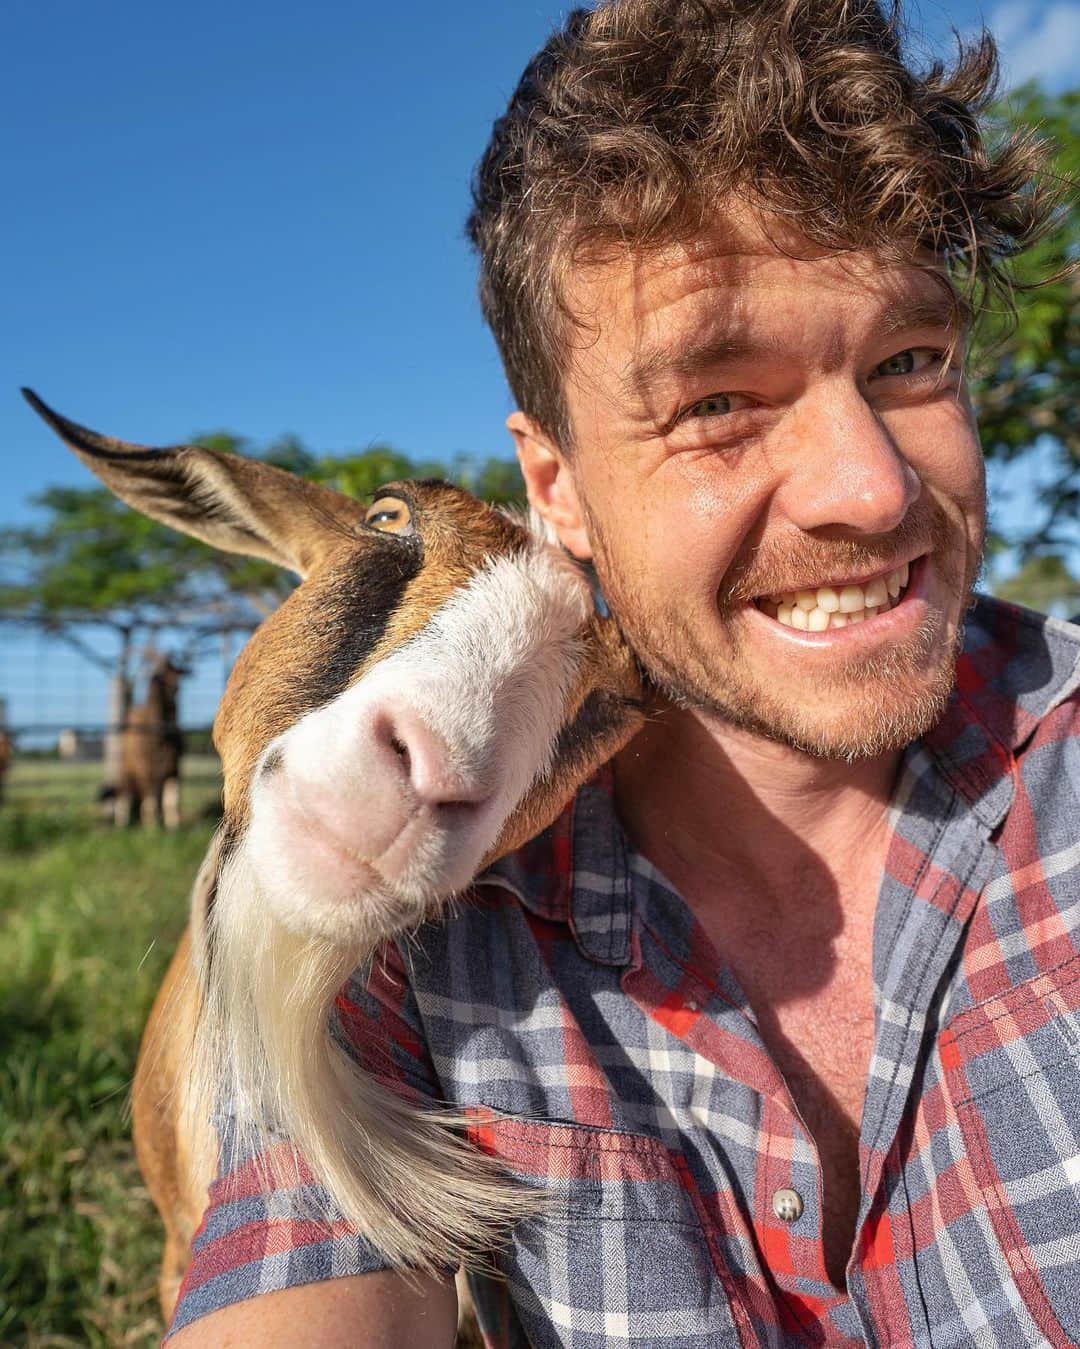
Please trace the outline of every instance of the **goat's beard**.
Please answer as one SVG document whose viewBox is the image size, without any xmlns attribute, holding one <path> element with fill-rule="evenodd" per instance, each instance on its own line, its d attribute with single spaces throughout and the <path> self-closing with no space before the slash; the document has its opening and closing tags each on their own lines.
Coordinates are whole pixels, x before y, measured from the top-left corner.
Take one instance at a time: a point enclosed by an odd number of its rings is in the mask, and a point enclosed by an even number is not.
<svg viewBox="0 0 1080 1349">
<path fill-rule="evenodd" d="M 467 1122 L 461 1115 L 414 1104 L 361 1069 L 333 1032 L 334 1001 L 348 978 L 375 956 L 375 928 L 368 943 L 343 944 L 296 932 L 276 919 L 241 845 L 222 865 L 196 962 L 204 995 L 194 1038 L 192 1107 L 200 1120 L 213 1115 L 224 1150 L 217 1169 L 224 1175 L 251 1158 L 269 1187 L 297 1187 L 314 1179 L 322 1188 L 321 1203 L 312 1196 L 313 1217 L 326 1221 L 345 1218 L 393 1264 L 430 1272 L 462 1262 L 481 1262 L 520 1217 L 536 1211 L 536 1200 L 460 1137 Z"/>
</svg>

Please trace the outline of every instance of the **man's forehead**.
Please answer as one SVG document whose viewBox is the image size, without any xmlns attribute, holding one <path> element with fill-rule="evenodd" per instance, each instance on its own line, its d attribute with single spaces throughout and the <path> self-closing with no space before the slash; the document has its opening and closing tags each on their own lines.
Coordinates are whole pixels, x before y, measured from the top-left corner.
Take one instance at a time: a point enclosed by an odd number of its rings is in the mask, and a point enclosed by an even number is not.
<svg viewBox="0 0 1080 1349">
<path fill-rule="evenodd" d="M 789 231 L 769 234 L 724 226 L 691 238 L 644 249 L 626 245 L 597 250 L 563 272 L 563 292 L 568 308 L 584 326 L 602 326 L 603 317 L 617 312 L 620 326 L 631 316 L 640 319 L 699 299 L 704 306 L 715 302 L 715 293 L 724 292 L 724 303 L 742 310 L 757 296 L 779 288 L 790 290 L 830 289 L 842 293 L 892 300 L 919 293 L 948 292 L 934 276 L 934 258 L 913 248 L 908 258 L 861 249 L 830 251 Z"/>
<path fill-rule="evenodd" d="M 955 330 L 961 316 L 951 289 L 928 257 L 903 261 L 864 251 L 829 252 L 788 236 L 781 240 L 724 230 L 646 252 L 625 250 L 581 268 L 566 296 L 579 321 L 579 340 L 571 342 L 569 376 L 603 367 L 628 392 L 646 387 L 655 378 L 686 373 L 770 351 L 784 351 L 804 334 L 817 333 L 822 341 L 829 323 L 854 340 L 856 328 L 881 339 L 917 329 Z"/>
</svg>

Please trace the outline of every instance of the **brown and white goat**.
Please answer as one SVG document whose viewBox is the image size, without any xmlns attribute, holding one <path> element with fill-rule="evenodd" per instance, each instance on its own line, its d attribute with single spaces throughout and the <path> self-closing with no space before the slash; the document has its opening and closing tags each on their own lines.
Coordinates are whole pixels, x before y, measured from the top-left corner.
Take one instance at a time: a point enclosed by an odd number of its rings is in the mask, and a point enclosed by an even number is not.
<svg viewBox="0 0 1080 1349">
<path fill-rule="evenodd" d="M 28 394 L 33 405 L 96 474 L 129 505 L 218 547 L 269 559 L 300 574 L 301 584 L 255 633 L 234 667 L 213 728 L 225 775 L 224 819 L 195 885 L 190 926 L 157 999 L 143 1041 L 133 1094 L 136 1145 L 145 1178 L 167 1227 L 161 1301 L 168 1316 L 216 1159 L 207 1113 L 224 1094 L 246 1146 L 262 1146 L 276 1127 L 292 1139 L 346 1216 L 395 1263 L 422 1269 L 483 1257 L 534 1202 L 460 1137 L 458 1116 L 412 1105 L 362 1074 L 328 1033 L 329 1008 L 345 980 L 384 940 L 433 916 L 487 864 L 545 828 L 584 779 L 628 740 L 641 721 L 635 664 L 611 621 L 595 616 L 587 582 L 572 562 L 517 520 L 440 481 L 389 484 L 369 507 L 260 463 L 195 447 L 147 450 L 96 435 L 61 418 Z"/>
<path fill-rule="evenodd" d="M 129 825 L 135 812 L 143 824 L 163 824 L 170 829 L 180 825 L 180 763 L 184 744 L 178 723 L 178 692 L 180 679 L 185 671 L 165 655 L 156 660 L 150 675 L 145 702 L 131 708 L 126 718 L 121 738 L 121 771 L 114 803 L 115 818 L 117 825 Z"/>
</svg>

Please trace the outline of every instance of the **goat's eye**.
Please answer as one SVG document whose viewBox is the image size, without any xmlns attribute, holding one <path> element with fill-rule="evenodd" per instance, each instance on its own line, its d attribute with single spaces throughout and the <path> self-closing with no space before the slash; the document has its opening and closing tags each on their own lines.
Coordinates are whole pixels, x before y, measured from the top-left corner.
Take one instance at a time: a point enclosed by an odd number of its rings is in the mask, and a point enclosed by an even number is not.
<svg viewBox="0 0 1080 1349">
<path fill-rule="evenodd" d="M 378 498 L 369 508 L 363 519 L 366 525 L 382 532 L 399 533 L 412 532 L 412 519 L 410 507 L 402 498 L 386 496 Z"/>
</svg>

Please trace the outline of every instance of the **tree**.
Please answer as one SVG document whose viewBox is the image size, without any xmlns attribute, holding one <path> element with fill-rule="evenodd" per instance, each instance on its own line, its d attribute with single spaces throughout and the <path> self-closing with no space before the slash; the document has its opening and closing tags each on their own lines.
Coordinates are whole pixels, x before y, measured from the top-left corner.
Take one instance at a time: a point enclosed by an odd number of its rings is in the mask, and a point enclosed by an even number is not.
<svg viewBox="0 0 1080 1349">
<path fill-rule="evenodd" d="M 1067 205 L 1054 229 L 1036 246 L 1015 260 L 1013 272 L 1020 285 L 1015 326 L 1000 311 L 984 315 L 972 356 L 973 388 L 984 452 L 989 462 L 1027 470 L 1030 495 L 1023 519 L 1011 522 L 994 544 L 990 575 L 996 592 L 1038 607 L 1074 613 L 1080 610 L 1080 308 L 1080 218 L 1076 211 L 1076 186 L 1080 181 L 1080 88 L 1053 97 L 1031 83 L 1010 95 L 993 114 L 1002 128 L 1027 128 L 1049 137 L 1058 147 L 1049 172 L 1065 186 Z M 1014 562 L 1012 575 L 1001 567 L 1002 557 Z"/>
</svg>

